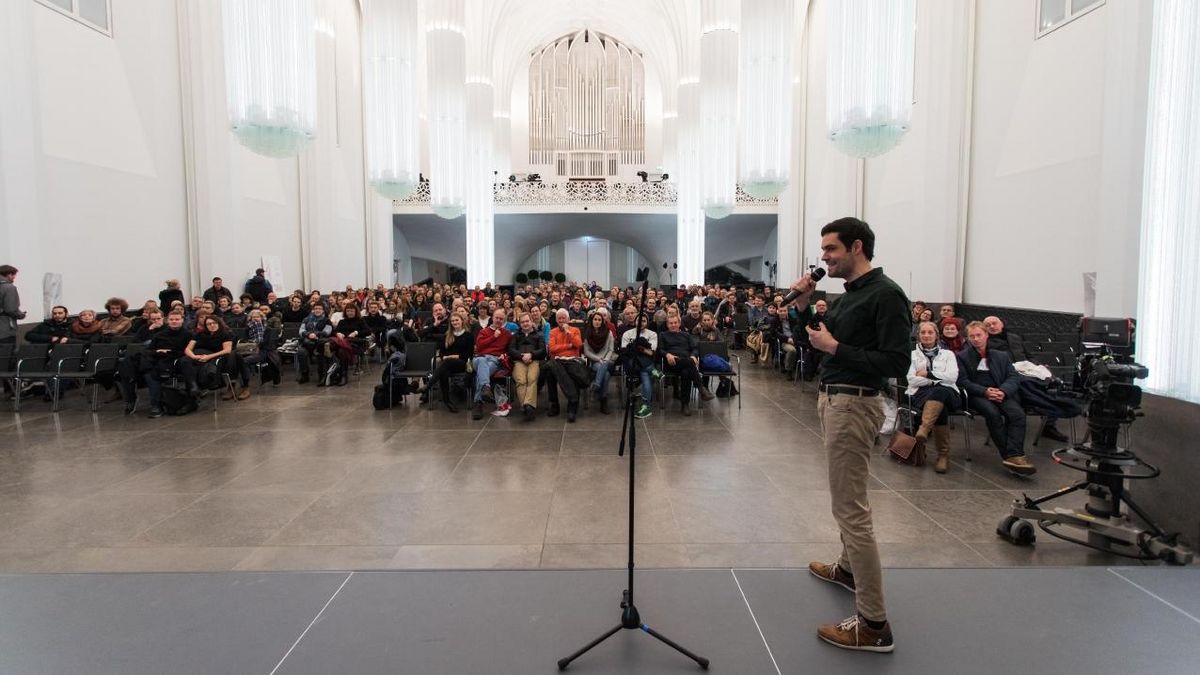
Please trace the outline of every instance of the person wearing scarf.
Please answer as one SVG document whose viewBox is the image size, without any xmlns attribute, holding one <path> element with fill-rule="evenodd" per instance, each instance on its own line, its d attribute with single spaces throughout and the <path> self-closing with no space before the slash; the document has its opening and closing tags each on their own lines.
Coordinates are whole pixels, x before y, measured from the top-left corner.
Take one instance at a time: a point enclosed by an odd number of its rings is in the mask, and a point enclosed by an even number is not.
<svg viewBox="0 0 1200 675">
<path fill-rule="evenodd" d="M 101 322 L 96 320 L 96 314 L 94 310 L 86 309 L 81 311 L 76 320 L 71 324 L 70 335 L 70 341 L 89 343 L 99 340 L 101 336 Z"/>
<path fill-rule="evenodd" d="M 589 317 L 583 351 L 589 367 L 594 372 L 594 378 L 589 388 L 596 394 L 599 401 L 599 409 L 602 414 L 610 414 L 607 404 L 608 384 L 610 373 L 610 365 L 617 359 L 614 347 L 615 339 L 603 312 L 596 311 Z"/>
<path fill-rule="evenodd" d="M 912 353 L 907 378 L 909 386 L 905 392 L 913 409 L 921 411 L 921 422 L 914 436 L 922 445 L 932 433 L 937 454 L 935 472 L 944 473 L 948 470 L 949 448 L 949 431 L 947 425 L 947 415 L 962 408 L 962 398 L 957 386 L 958 374 L 958 361 L 953 351 L 939 347 L 937 325 L 927 321 L 918 326 L 918 343 Z"/>
</svg>

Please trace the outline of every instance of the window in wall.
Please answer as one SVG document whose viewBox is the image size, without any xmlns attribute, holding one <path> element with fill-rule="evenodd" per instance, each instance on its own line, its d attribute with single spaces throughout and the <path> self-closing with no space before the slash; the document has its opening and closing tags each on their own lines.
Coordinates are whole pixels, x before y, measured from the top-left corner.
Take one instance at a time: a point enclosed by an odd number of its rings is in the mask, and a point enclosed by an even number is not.
<svg viewBox="0 0 1200 675">
<path fill-rule="evenodd" d="M 111 37 L 111 0 L 34 0 L 37 2 L 75 20 L 80 23 Z"/>
<path fill-rule="evenodd" d="M 1104 4 L 1105 0 L 1037 0 L 1037 22 L 1035 32 L 1035 39 L 1040 38 L 1070 22 L 1096 9 Z"/>
</svg>

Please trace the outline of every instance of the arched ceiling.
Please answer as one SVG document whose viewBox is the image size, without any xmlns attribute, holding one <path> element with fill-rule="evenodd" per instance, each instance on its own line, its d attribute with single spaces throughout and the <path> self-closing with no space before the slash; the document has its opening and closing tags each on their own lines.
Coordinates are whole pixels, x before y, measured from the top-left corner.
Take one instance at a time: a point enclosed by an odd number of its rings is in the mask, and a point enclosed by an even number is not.
<svg viewBox="0 0 1200 675">
<path fill-rule="evenodd" d="M 527 0 L 467 0 L 468 77 L 491 79 L 497 101 L 508 101 L 517 75 L 528 68 L 530 54 L 539 47 L 565 34 L 589 28 L 606 33 L 642 51 L 647 67 L 654 69 L 662 86 L 665 109 L 674 110 L 674 85 L 682 78 L 695 77 L 698 69 L 699 3 L 695 0 L 558 0 L 539 2 Z"/>
</svg>

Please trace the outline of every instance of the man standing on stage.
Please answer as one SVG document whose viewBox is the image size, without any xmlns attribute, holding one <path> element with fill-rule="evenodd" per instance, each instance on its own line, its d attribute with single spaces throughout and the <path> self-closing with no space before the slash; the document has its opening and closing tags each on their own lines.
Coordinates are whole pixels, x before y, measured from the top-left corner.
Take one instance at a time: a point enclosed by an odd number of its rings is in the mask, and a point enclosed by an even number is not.
<svg viewBox="0 0 1200 675">
<path fill-rule="evenodd" d="M 880 561 L 867 494 L 870 455 L 884 417 L 880 395 L 890 377 L 904 377 L 908 367 L 911 320 L 908 299 L 899 286 L 883 274 L 882 268 L 872 268 L 875 237 L 867 223 L 849 216 L 832 222 L 821 229 L 823 260 L 831 277 L 844 279 L 845 294 L 833 301 L 817 328 L 806 327 L 812 347 L 822 353 L 818 408 L 827 456 L 833 515 L 839 527 L 844 550 L 836 563 L 810 562 L 810 571 L 819 578 L 855 592 L 857 613 L 840 623 L 818 626 L 818 637 L 831 644 L 848 649 L 890 653 L 894 647 L 892 631 L 886 619 Z M 807 274 L 791 287 L 800 294 L 796 301 L 806 308 L 816 283 Z M 805 310 L 805 321 L 811 319 L 811 310 Z"/>
</svg>

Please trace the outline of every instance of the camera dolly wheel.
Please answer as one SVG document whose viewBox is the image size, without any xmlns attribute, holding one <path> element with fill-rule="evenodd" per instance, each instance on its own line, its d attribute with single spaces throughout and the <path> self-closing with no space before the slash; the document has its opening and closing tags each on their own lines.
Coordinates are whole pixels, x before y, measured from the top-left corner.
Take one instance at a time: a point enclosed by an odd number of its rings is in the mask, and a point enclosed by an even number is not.
<svg viewBox="0 0 1200 675">
<path fill-rule="evenodd" d="M 1016 545 L 1029 545 L 1033 544 L 1036 538 L 1034 527 L 1029 521 L 1021 519 L 1015 516 L 1009 515 L 1002 520 L 998 526 L 996 531 L 999 536 Z"/>
</svg>

